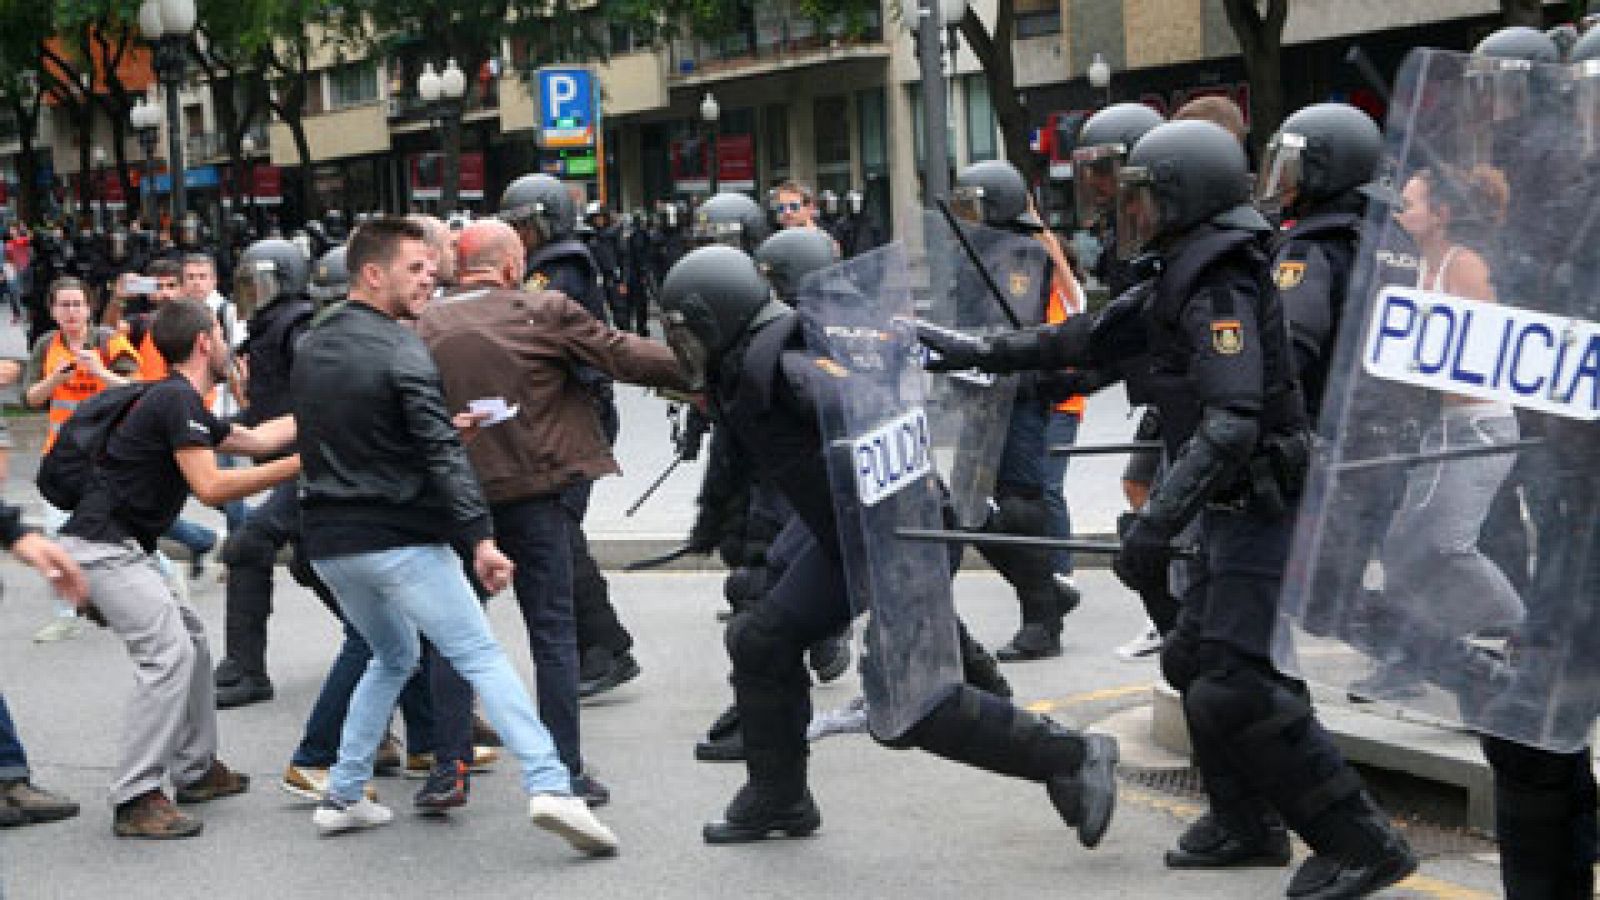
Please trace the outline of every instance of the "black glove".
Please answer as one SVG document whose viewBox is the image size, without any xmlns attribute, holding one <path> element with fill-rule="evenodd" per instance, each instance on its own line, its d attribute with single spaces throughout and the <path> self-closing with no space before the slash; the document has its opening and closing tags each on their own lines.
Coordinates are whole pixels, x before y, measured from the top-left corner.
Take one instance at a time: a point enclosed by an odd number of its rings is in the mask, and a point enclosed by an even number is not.
<svg viewBox="0 0 1600 900">
<path fill-rule="evenodd" d="M 1041 398 L 1053 404 L 1062 402 L 1074 396 L 1088 396 L 1117 381 L 1116 375 L 1093 369 L 1075 369 L 1041 373 L 1037 381 L 1037 391 Z"/>
<path fill-rule="evenodd" d="M 1113 562 L 1113 571 L 1127 587 L 1141 593 L 1165 589 L 1168 579 L 1168 566 L 1174 555 L 1171 543 L 1173 536 L 1169 530 L 1148 517 L 1137 513 L 1124 513 L 1118 520 L 1118 529 L 1122 544 Z"/>
<path fill-rule="evenodd" d="M 930 372 L 943 372 L 960 371 L 982 367 L 982 363 L 987 354 L 987 342 L 982 338 L 919 321 L 915 324 L 918 340 L 933 353 L 923 367 Z"/>
</svg>

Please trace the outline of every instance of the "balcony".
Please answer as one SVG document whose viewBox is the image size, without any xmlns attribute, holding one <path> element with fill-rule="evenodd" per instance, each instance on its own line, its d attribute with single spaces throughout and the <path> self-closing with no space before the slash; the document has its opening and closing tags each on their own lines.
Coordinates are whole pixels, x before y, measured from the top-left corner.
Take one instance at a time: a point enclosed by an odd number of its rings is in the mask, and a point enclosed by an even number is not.
<svg viewBox="0 0 1600 900">
<path fill-rule="evenodd" d="M 842 16 L 823 21 L 804 15 L 795 3 L 758 3 L 751 22 L 727 36 L 713 40 L 681 40 L 672 42 L 669 80 L 680 81 L 784 63 L 803 63 L 815 59 L 824 59 L 842 49 L 865 46 L 881 46 L 884 30 L 879 10 L 871 10 L 854 33 Z"/>
<path fill-rule="evenodd" d="M 216 132 L 192 132 L 186 136 L 184 152 L 187 160 L 194 162 L 230 158 L 230 152 L 226 135 Z M 270 152 L 270 133 L 266 123 L 254 123 L 244 133 L 254 141 L 257 155 Z"/>
<path fill-rule="evenodd" d="M 386 118 L 393 124 L 409 122 L 424 121 L 437 114 L 439 104 L 428 104 L 415 91 L 415 78 L 403 84 L 391 82 L 390 93 L 386 103 Z M 478 112 L 498 110 L 500 80 L 497 76 L 468 83 L 468 88 L 464 101 L 464 116 L 469 117 Z"/>
</svg>

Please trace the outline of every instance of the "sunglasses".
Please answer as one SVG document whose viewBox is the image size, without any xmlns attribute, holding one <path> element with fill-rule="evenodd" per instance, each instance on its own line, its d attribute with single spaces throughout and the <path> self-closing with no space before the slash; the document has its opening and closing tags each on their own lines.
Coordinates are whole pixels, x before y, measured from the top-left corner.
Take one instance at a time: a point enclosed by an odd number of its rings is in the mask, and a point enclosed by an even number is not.
<svg viewBox="0 0 1600 900">
<path fill-rule="evenodd" d="M 777 203 L 775 207 L 778 213 L 790 213 L 800 211 L 803 207 L 803 203 L 799 202 L 790 202 L 788 203 Z"/>
</svg>

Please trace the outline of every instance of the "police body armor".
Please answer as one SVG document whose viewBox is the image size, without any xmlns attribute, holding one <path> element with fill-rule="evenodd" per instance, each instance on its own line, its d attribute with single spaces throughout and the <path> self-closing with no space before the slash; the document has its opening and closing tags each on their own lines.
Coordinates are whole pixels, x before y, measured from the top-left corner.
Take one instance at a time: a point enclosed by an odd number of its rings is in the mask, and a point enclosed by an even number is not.
<svg viewBox="0 0 1600 900">
<path fill-rule="evenodd" d="M 1349 211 L 1333 211 L 1310 214 L 1274 239 L 1273 270 L 1274 280 L 1288 325 L 1295 365 L 1312 421 L 1318 417 L 1335 335 L 1339 329 L 1350 275 L 1360 237 L 1361 216 Z"/>
<path fill-rule="evenodd" d="M 570 296 L 601 322 L 608 322 L 603 294 L 599 287 L 598 277 L 599 269 L 589 247 L 576 237 L 568 237 L 541 246 L 528 260 L 528 271 L 538 287 L 539 274 L 543 274 L 549 289 L 569 290 L 561 283 L 565 280 L 557 270 L 569 267 L 575 271 L 575 282 L 580 279 L 584 289 Z"/>
<path fill-rule="evenodd" d="M 248 354 L 250 367 L 246 391 L 248 406 L 241 416 L 241 421 L 253 426 L 289 412 L 291 404 L 290 377 L 294 354 L 293 343 L 316 312 L 316 306 L 302 296 L 282 297 L 254 314 L 249 321 L 249 335 L 240 351 Z"/>
</svg>

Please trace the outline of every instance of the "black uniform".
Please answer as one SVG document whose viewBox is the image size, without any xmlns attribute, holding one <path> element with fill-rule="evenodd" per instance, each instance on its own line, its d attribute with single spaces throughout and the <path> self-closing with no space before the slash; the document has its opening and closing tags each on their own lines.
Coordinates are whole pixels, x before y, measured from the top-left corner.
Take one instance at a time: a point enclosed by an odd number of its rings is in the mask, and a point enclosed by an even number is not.
<svg viewBox="0 0 1600 900">
<path fill-rule="evenodd" d="M 649 336 L 648 321 L 651 301 L 658 283 L 652 257 L 651 234 L 644 222 L 636 222 L 628 229 L 624 243 L 625 274 L 631 310 L 633 317 L 632 322 L 618 323 L 618 327 L 630 327 L 640 336 Z"/>
<path fill-rule="evenodd" d="M 592 657 L 610 660 L 626 656 L 634 643 L 609 600 L 609 587 L 591 553 L 582 527 L 593 485 L 586 483 L 564 490 L 561 500 L 574 525 L 569 530 L 573 569 L 573 599 L 580 658 L 586 661 Z M 571 298 L 602 323 L 608 321 L 598 267 L 588 248 L 576 238 L 565 238 L 540 247 L 528 261 L 529 287 L 559 291 Z M 578 376 L 590 393 L 608 443 L 614 445 L 620 429 L 620 421 L 614 400 L 612 378 L 592 367 L 580 367 Z M 580 679 L 587 680 L 599 675 L 585 666 Z"/>
</svg>

